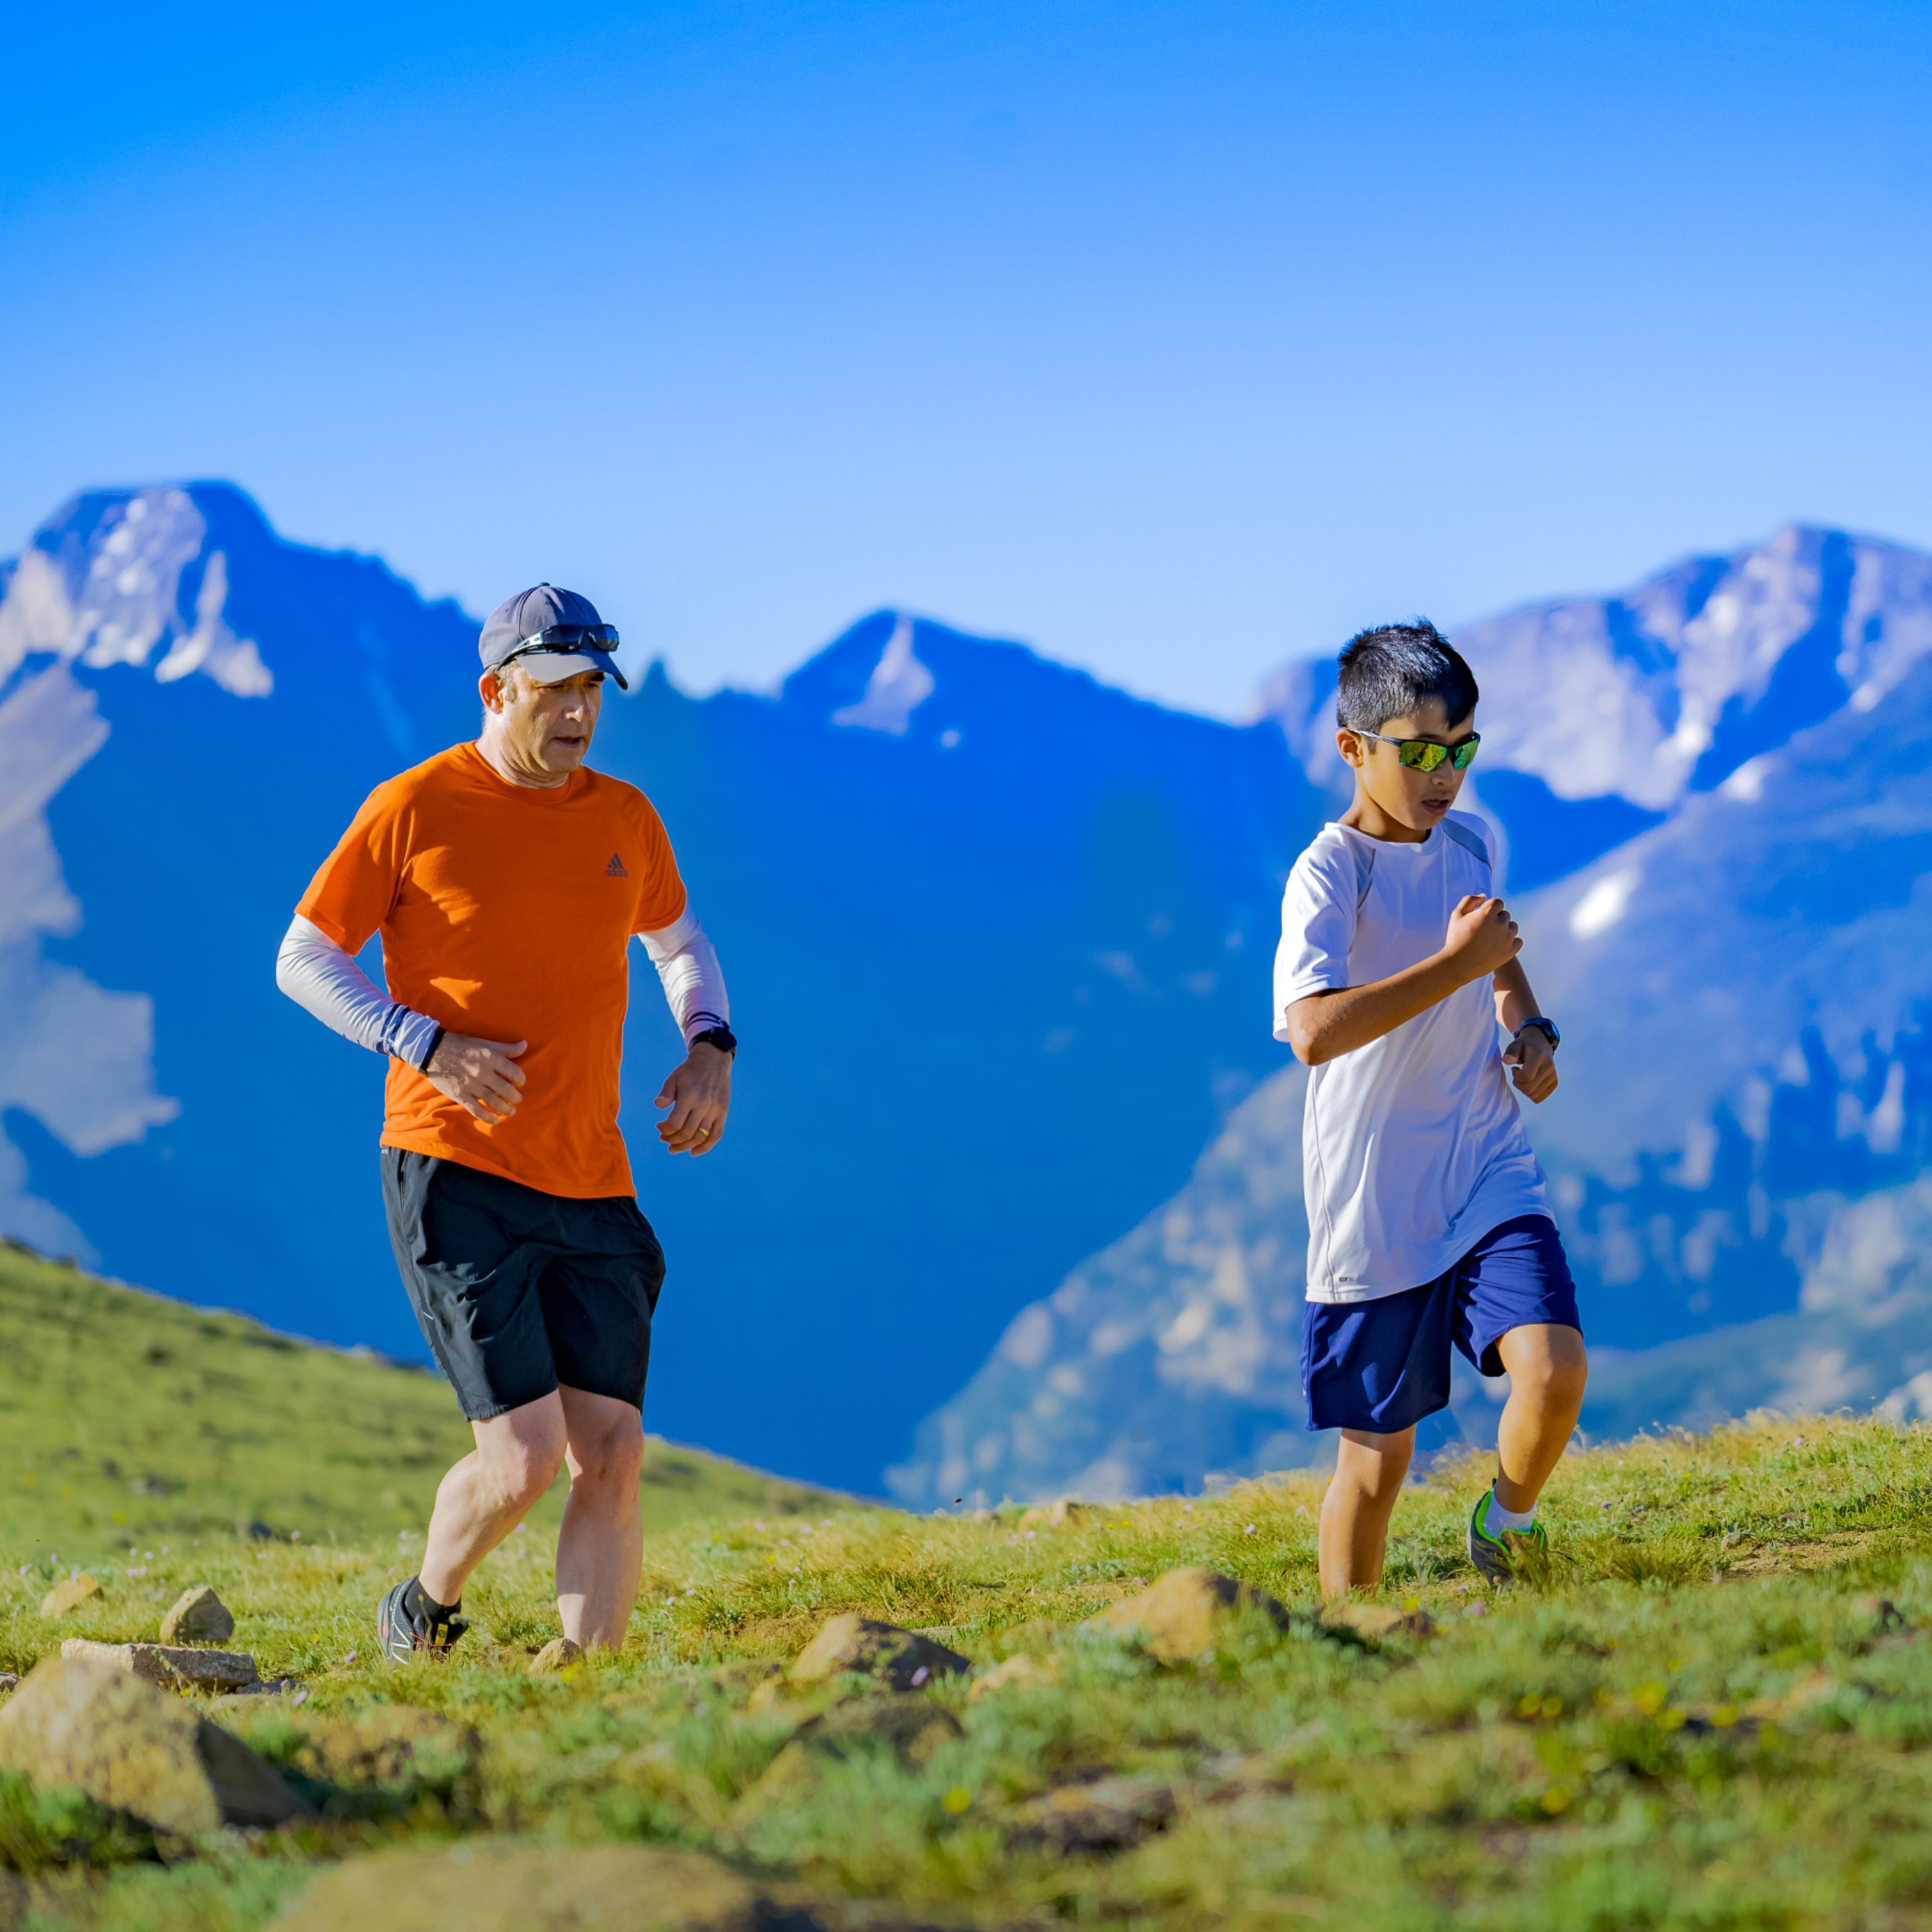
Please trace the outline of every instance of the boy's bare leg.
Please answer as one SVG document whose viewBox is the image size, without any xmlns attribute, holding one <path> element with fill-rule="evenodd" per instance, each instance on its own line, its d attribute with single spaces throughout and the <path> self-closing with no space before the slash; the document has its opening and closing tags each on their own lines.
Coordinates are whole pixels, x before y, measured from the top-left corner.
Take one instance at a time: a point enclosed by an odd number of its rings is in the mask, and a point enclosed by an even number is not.
<svg viewBox="0 0 1932 1932">
<path fill-rule="evenodd" d="M 565 1386 L 560 1390 L 568 1430 L 568 1463 L 572 1480 L 556 1553 L 557 1603 L 565 1635 L 588 1648 L 621 1648 L 639 1583 L 642 1552 L 640 1486 L 644 1444 L 639 1408 L 617 1399 Z"/>
<path fill-rule="evenodd" d="M 1380 1583 L 1390 1519 L 1412 1459 L 1415 1433 L 1412 1427 L 1388 1435 L 1346 1429 L 1341 1431 L 1336 1468 L 1322 1504 L 1318 1538 L 1319 1582 L 1324 1598 L 1340 1598 L 1354 1590 L 1373 1590 Z"/>
<path fill-rule="evenodd" d="M 1496 1500 L 1506 1509 L 1519 1513 L 1531 1510 L 1574 1434 L 1587 1383 L 1587 1360 L 1582 1335 L 1575 1328 L 1557 1324 L 1527 1324 L 1507 1331 L 1497 1343 L 1498 1353 L 1510 1378 L 1510 1391 L 1498 1426 L 1498 1472 L 1494 1486 Z"/>
</svg>

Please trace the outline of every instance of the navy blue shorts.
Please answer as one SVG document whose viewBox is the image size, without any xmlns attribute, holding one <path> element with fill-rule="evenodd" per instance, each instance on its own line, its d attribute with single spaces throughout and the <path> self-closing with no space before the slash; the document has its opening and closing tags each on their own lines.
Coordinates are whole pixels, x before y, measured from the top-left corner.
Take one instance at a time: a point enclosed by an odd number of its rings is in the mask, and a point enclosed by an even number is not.
<svg viewBox="0 0 1932 1932">
<path fill-rule="evenodd" d="M 1397 1433 L 1448 1406 L 1450 1395 L 1451 1344 L 1486 1377 L 1504 1373 L 1496 1345 L 1511 1328 L 1550 1324 L 1582 1330 L 1574 1285 L 1556 1227 L 1545 1215 L 1528 1215 L 1508 1220 L 1484 1234 L 1455 1264 L 1432 1282 L 1371 1300 L 1341 1304 L 1310 1302 L 1305 1310 L 1300 1367 L 1309 1430 L 1345 1428 L 1384 1434 Z"/>
</svg>

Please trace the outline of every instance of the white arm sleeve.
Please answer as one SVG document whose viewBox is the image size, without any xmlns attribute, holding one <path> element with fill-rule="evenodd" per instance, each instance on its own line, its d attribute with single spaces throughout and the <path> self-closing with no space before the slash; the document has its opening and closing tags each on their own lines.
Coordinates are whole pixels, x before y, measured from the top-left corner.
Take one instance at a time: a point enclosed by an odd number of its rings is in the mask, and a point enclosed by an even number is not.
<svg viewBox="0 0 1932 1932">
<path fill-rule="evenodd" d="M 658 975 L 670 1011 L 688 1044 L 694 1034 L 729 1022 L 729 1003 L 721 966 L 713 946 L 688 904 L 683 913 L 670 926 L 638 935 Z"/>
<path fill-rule="evenodd" d="M 276 978 L 279 989 L 329 1028 L 356 1044 L 422 1069 L 443 1031 L 436 1022 L 388 998 L 374 986 L 352 956 L 299 914 L 292 921 L 278 951 Z"/>
</svg>

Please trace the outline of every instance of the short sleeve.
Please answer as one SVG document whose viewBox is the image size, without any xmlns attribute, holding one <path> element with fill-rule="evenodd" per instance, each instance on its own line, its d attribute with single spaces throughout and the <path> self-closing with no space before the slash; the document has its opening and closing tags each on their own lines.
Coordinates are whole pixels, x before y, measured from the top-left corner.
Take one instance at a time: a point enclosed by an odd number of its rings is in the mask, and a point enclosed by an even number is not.
<svg viewBox="0 0 1932 1932">
<path fill-rule="evenodd" d="M 683 914 L 687 902 L 687 891 L 679 872 L 669 838 L 659 817 L 647 799 L 639 794 L 636 800 L 642 850 L 646 854 L 641 867 L 633 933 L 658 932 L 672 925 Z"/>
<path fill-rule="evenodd" d="M 1290 874 L 1283 900 L 1282 934 L 1276 957 L 1274 983 L 1274 1033 L 1277 1040 L 1288 1040 L 1285 1011 L 1292 1004 L 1315 993 L 1340 989 L 1349 985 L 1349 955 L 1355 932 L 1360 890 L 1354 856 L 1345 840 L 1332 835 L 1319 839 L 1302 854 Z"/>
<path fill-rule="evenodd" d="M 317 871 L 296 907 L 296 911 L 350 954 L 358 953 L 388 915 L 397 898 L 406 855 L 406 837 L 404 812 L 392 783 L 380 787 L 367 799 L 336 848 Z"/>
</svg>

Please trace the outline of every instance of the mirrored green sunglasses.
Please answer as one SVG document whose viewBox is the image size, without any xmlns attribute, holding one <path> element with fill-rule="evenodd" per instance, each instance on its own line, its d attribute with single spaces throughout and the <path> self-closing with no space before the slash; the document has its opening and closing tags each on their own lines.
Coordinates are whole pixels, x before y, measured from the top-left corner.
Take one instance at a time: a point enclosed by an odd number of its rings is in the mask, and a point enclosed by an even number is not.
<svg viewBox="0 0 1932 1932">
<path fill-rule="evenodd" d="M 1430 740 L 1396 740 L 1375 732 L 1358 729 L 1356 735 L 1394 746 L 1397 750 L 1399 761 L 1406 768 L 1427 773 L 1437 770 L 1447 759 L 1457 772 L 1466 770 L 1474 759 L 1480 744 L 1480 734 L 1473 732 L 1451 746 Z"/>
</svg>

